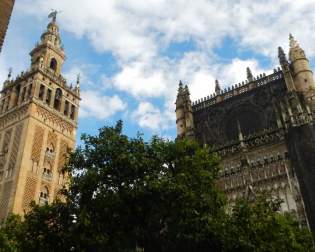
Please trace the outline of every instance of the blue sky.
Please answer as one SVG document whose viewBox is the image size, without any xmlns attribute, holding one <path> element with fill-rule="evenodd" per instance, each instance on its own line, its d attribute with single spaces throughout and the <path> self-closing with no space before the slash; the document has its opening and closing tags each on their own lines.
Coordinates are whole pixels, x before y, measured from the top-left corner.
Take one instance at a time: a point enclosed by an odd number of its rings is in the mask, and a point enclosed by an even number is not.
<svg viewBox="0 0 315 252">
<path fill-rule="evenodd" d="M 169 138 L 176 137 L 174 105 L 178 83 L 180 79 L 190 87 L 192 101 L 214 92 L 214 80 L 218 78 L 223 88 L 245 80 L 247 66 L 251 67 L 254 75 L 271 72 L 273 68 L 278 66 L 277 49 L 279 45 L 288 51 L 288 33 L 292 33 L 300 43 L 313 64 L 315 53 L 315 16 L 312 11 L 315 7 L 315 1 L 299 1 L 279 0 L 249 1 L 196 0 L 192 1 L 178 0 L 56 0 L 52 1 L 34 0 L 18 0 L 15 5 L 4 46 L 0 56 L 0 78 L 1 84 L 6 77 L 8 68 L 12 66 L 14 75 L 30 67 L 30 58 L 28 54 L 39 39 L 49 21 L 47 16 L 52 8 L 61 11 L 57 19 L 67 57 L 63 72 L 69 83 L 74 82 L 78 73 L 82 76 L 81 88 L 82 100 L 79 115 L 78 139 L 82 132 L 94 134 L 101 126 L 114 124 L 119 118 L 124 121 L 124 132 L 130 136 L 135 136 L 139 130 L 148 139 L 154 134 Z"/>
</svg>

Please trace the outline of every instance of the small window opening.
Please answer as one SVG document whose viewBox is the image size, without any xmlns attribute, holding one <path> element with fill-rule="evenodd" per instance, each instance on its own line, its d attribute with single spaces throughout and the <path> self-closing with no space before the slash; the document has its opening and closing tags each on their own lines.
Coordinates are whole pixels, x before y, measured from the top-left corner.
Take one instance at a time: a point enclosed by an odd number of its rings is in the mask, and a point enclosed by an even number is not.
<svg viewBox="0 0 315 252">
<path fill-rule="evenodd" d="M 39 93 L 38 96 L 40 100 L 43 100 L 45 91 L 45 86 L 44 85 L 40 85 Z"/>
<path fill-rule="evenodd" d="M 59 111 L 61 106 L 62 93 L 61 89 L 58 88 L 55 93 L 54 108 Z"/>
<path fill-rule="evenodd" d="M 50 105 L 51 99 L 52 90 L 51 89 L 47 89 L 46 102 L 46 103 Z"/>
<path fill-rule="evenodd" d="M 70 117 L 73 121 L 75 117 L 75 106 L 73 105 L 71 105 L 71 110 Z"/>
<path fill-rule="evenodd" d="M 67 101 L 65 101 L 64 114 L 64 115 L 68 116 L 69 110 L 69 102 Z"/>
<path fill-rule="evenodd" d="M 57 69 L 57 62 L 55 58 L 52 58 L 50 62 L 50 69 L 54 70 L 55 72 Z"/>
</svg>

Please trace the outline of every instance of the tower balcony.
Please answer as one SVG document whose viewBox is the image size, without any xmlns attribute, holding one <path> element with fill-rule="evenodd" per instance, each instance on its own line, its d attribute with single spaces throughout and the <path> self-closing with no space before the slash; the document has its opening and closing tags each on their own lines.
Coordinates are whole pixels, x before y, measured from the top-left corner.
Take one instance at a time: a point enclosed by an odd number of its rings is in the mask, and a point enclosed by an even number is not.
<svg viewBox="0 0 315 252">
<path fill-rule="evenodd" d="M 41 206 L 49 203 L 49 202 L 48 198 L 44 197 L 39 197 L 39 202 L 38 202 L 40 206 L 41 204 Z"/>
<path fill-rule="evenodd" d="M 55 153 L 51 151 L 49 151 L 49 150 L 45 152 L 45 159 L 49 160 L 53 160 L 55 157 Z"/>
<path fill-rule="evenodd" d="M 42 175 L 42 179 L 49 181 L 52 181 L 53 176 L 51 171 L 48 169 L 44 168 L 44 171 Z"/>
</svg>

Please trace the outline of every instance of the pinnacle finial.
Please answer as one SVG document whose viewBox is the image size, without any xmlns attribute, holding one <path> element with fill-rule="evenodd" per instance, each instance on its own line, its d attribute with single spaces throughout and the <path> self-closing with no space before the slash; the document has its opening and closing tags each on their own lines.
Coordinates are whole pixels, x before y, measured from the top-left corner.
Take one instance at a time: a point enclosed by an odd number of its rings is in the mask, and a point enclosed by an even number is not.
<svg viewBox="0 0 315 252">
<path fill-rule="evenodd" d="M 79 91 L 80 89 L 80 73 L 78 73 L 77 77 L 76 86 L 76 90 Z"/>
<path fill-rule="evenodd" d="M 298 47 L 299 45 L 297 41 L 295 39 L 291 33 L 289 35 L 289 44 L 290 48 Z"/>
<path fill-rule="evenodd" d="M 283 56 L 281 55 L 285 55 L 283 48 L 280 46 L 278 48 L 278 57 Z"/>
<path fill-rule="evenodd" d="M 8 81 L 11 77 L 12 73 L 12 67 L 10 67 L 8 73 L 8 77 L 7 75 Z"/>
<path fill-rule="evenodd" d="M 183 89 L 183 84 L 181 80 L 180 79 L 179 84 L 178 92 L 181 92 Z"/>
<path fill-rule="evenodd" d="M 218 80 L 216 78 L 215 83 L 215 92 L 218 94 L 221 90 L 221 88 Z"/>
<path fill-rule="evenodd" d="M 183 87 L 183 84 L 181 80 L 179 82 L 179 87 Z"/>
<path fill-rule="evenodd" d="M 245 148 L 244 137 L 242 132 L 241 127 L 239 120 L 237 120 L 237 126 L 238 136 L 238 140 L 239 140 L 241 144 L 241 148 L 243 149 Z"/>
<path fill-rule="evenodd" d="M 283 49 L 280 45 L 278 48 L 278 53 L 279 63 L 282 65 L 286 63 L 287 63 L 287 59 Z"/>
<path fill-rule="evenodd" d="M 75 83 L 79 84 L 80 82 L 80 73 L 78 73 L 77 76 L 77 82 Z"/>
<path fill-rule="evenodd" d="M 247 78 L 249 82 L 253 81 L 253 75 L 250 68 L 248 67 L 246 68 Z"/>
</svg>

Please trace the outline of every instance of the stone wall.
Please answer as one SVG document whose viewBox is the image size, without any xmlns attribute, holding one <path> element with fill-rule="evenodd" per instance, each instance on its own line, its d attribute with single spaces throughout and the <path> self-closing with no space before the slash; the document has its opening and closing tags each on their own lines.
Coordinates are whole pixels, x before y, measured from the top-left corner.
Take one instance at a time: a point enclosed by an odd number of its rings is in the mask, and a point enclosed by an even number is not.
<svg viewBox="0 0 315 252">
<path fill-rule="evenodd" d="M 301 192 L 301 196 L 302 195 L 306 213 L 308 217 L 308 222 L 310 226 L 311 230 L 315 232 L 315 154 L 315 129 L 314 125 L 307 124 L 299 127 L 294 127 L 290 129 L 286 137 L 287 145 L 289 148 L 289 152 L 290 158 L 293 164 L 294 170 L 298 179 Z"/>
</svg>

